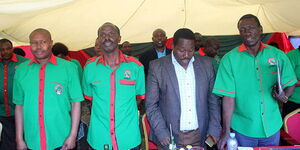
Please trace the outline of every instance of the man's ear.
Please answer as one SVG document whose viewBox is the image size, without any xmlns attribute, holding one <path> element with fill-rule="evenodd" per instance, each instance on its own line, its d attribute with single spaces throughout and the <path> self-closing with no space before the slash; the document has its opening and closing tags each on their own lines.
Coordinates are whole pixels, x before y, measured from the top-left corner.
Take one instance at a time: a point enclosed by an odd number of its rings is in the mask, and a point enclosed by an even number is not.
<svg viewBox="0 0 300 150">
<path fill-rule="evenodd" d="M 118 44 L 119 44 L 121 40 L 121 36 L 119 36 L 118 40 Z"/>
</svg>

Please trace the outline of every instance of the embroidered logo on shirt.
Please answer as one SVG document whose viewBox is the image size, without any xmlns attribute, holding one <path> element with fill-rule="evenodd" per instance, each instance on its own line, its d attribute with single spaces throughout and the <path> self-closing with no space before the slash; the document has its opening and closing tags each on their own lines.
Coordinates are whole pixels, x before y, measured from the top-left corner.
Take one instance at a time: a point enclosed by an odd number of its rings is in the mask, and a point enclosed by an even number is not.
<svg viewBox="0 0 300 150">
<path fill-rule="evenodd" d="M 126 70 L 124 73 L 124 77 L 125 79 L 129 79 L 131 75 L 131 71 L 130 70 Z"/>
<path fill-rule="evenodd" d="M 60 84 L 58 84 L 56 85 L 54 91 L 55 89 L 56 94 L 60 95 L 63 91 L 63 86 Z"/>
<path fill-rule="evenodd" d="M 269 58 L 268 63 L 271 65 L 275 65 L 276 62 L 274 58 Z"/>
</svg>

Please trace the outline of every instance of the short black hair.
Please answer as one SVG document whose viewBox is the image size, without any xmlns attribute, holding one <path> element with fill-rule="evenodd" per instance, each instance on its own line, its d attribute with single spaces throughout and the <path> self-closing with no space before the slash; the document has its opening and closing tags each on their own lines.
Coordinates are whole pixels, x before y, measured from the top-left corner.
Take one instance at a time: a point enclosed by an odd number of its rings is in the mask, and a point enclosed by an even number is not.
<svg viewBox="0 0 300 150">
<path fill-rule="evenodd" d="M 52 53 L 56 56 L 60 54 L 62 54 L 66 56 L 68 55 L 68 47 L 62 43 L 58 43 L 60 42 L 56 43 L 55 43 L 52 48 Z"/>
<path fill-rule="evenodd" d="M 107 22 L 105 23 L 98 28 L 98 35 L 99 37 L 99 33 L 103 26 L 104 27 L 106 25 L 110 25 L 116 28 L 118 34 L 120 35 L 120 29 L 118 28 L 119 27 L 114 24 L 110 22 Z"/>
<path fill-rule="evenodd" d="M 267 44 L 277 48 L 278 50 L 279 48 L 279 47 L 278 43 L 274 42 L 270 42 L 272 43 Z"/>
<path fill-rule="evenodd" d="M 217 38 L 210 37 L 206 39 L 204 45 L 206 47 L 216 44 L 216 45 L 220 46 L 220 44 L 219 40 L 215 39 Z"/>
<path fill-rule="evenodd" d="M 182 29 L 178 29 L 174 34 L 173 39 L 173 43 L 174 47 L 176 46 L 180 38 L 186 39 L 195 40 L 195 36 L 193 32 L 194 31 L 189 30 L 191 29 L 185 28 L 180 28 Z"/>
<path fill-rule="evenodd" d="M 10 43 L 11 46 L 13 46 L 12 42 L 9 40 L 4 38 L 0 40 L 0 44 L 7 43 L 7 42 Z"/>
<path fill-rule="evenodd" d="M 239 20 L 237 24 L 238 27 L 239 25 L 239 24 L 242 20 L 247 19 L 254 19 L 259 27 L 262 27 L 260 22 L 257 16 L 256 16 L 252 14 L 247 14 L 243 16 L 239 19 Z"/>
<path fill-rule="evenodd" d="M 14 53 L 21 56 L 25 56 L 26 54 L 22 48 L 14 48 L 13 51 Z"/>
</svg>

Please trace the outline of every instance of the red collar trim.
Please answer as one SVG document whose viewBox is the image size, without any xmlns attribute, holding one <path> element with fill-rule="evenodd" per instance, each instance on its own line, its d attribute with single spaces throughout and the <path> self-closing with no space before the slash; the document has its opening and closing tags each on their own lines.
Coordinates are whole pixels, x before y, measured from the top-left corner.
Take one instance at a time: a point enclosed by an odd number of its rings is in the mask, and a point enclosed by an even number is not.
<svg viewBox="0 0 300 150">
<path fill-rule="evenodd" d="M 49 60 L 47 61 L 55 65 L 59 64 L 57 63 L 57 59 L 56 58 L 52 53 L 51 56 Z M 30 65 L 33 63 L 35 63 L 39 64 L 37 60 L 34 58 L 27 64 Z"/>
<path fill-rule="evenodd" d="M 10 60 L 14 62 L 18 62 L 17 56 L 14 52 Z M 0 61 L 3 61 L 1 58 Z"/>
<path fill-rule="evenodd" d="M 66 56 L 66 60 L 71 61 L 71 58 L 68 56 Z"/>
<path fill-rule="evenodd" d="M 248 51 L 247 47 L 243 44 L 239 47 L 238 52 L 247 51 Z M 264 48 L 268 48 L 269 50 L 269 47 L 261 42 L 260 43 L 260 50 L 261 52 Z"/>
<path fill-rule="evenodd" d="M 119 58 L 120 62 L 129 62 L 128 58 L 120 51 L 122 50 L 118 50 L 119 52 Z M 104 55 L 101 55 L 96 64 L 101 63 L 104 65 L 106 65 L 104 57 Z"/>
</svg>

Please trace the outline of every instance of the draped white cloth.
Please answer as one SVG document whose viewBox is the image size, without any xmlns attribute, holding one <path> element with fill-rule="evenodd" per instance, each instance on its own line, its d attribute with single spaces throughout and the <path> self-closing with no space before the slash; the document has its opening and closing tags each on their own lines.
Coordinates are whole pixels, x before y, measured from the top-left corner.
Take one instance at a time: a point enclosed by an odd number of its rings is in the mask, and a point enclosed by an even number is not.
<svg viewBox="0 0 300 150">
<path fill-rule="evenodd" d="M 274 32 L 286 32 L 293 35 L 300 35 L 300 0 L 0 0 L 0 37 L 12 40 L 20 46 L 24 43 L 28 43 L 28 35 L 33 30 L 40 27 L 48 29 L 52 34 L 54 42 L 62 42 L 69 46 L 70 50 L 80 50 L 80 49 L 93 46 L 97 35 L 97 30 L 100 25 L 106 22 L 111 22 L 117 25 L 121 29 L 122 41 L 128 40 L 132 43 L 147 42 L 151 42 L 152 32 L 157 28 L 163 28 L 167 33 L 170 38 L 178 28 L 186 27 L 205 35 L 229 35 L 238 34 L 237 25 L 238 20 L 243 14 L 251 13 L 258 16 L 261 21 L 265 33 Z"/>
</svg>

